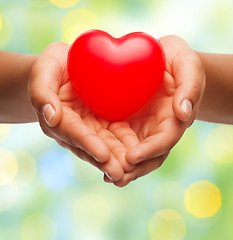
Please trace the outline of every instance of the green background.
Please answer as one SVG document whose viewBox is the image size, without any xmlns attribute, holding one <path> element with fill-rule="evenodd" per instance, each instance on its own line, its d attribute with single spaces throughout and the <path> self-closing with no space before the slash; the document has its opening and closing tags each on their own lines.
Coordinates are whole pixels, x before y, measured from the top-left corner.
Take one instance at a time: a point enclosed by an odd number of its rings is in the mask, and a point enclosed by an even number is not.
<svg viewBox="0 0 233 240">
<path fill-rule="evenodd" d="M 120 240 L 182 240 L 205 240 L 232 239 L 233 235 L 233 127 L 196 121 L 173 150 L 161 168 L 121 189 L 103 182 L 101 173 L 57 145 L 55 141 L 46 137 L 42 132 L 38 124 L 0 125 L 0 240 Z M 227 0 L 123 0 L 62 0 L 0 0 L 0 50 L 32 54 L 40 54 L 46 46 L 55 41 L 62 41 L 70 43 L 82 32 L 92 28 L 102 29 L 117 37 L 133 31 L 144 31 L 158 38 L 166 35 L 175 34 L 184 38 L 193 49 L 200 51 L 231 53 L 233 48 L 233 0 Z M 189 206 L 190 201 L 193 205 Z"/>
</svg>

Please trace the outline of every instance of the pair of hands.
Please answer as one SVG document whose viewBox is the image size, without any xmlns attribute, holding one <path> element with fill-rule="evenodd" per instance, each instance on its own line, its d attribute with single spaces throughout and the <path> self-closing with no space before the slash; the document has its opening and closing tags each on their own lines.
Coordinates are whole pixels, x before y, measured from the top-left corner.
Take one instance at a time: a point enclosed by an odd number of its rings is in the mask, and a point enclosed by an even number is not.
<svg viewBox="0 0 233 240">
<path fill-rule="evenodd" d="M 81 100 L 74 91 L 69 80 L 67 69 L 67 54 L 70 47 L 64 43 L 54 43 L 47 47 L 34 64 L 32 68 L 29 84 L 29 96 L 35 110 L 43 132 L 48 136 L 55 139 L 61 146 L 69 150 L 77 156 L 93 165 L 104 172 L 104 181 L 114 183 L 117 187 L 122 187 L 141 176 L 145 175 L 160 167 L 168 155 L 173 146 L 179 141 L 186 129 L 191 125 L 195 118 L 198 110 L 205 87 L 205 75 L 203 66 L 199 57 L 188 45 L 184 40 L 176 36 L 167 36 L 159 39 L 164 49 L 166 57 L 166 69 L 163 83 L 159 90 L 147 104 L 139 111 L 129 118 L 121 122 L 116 122 L 112 123 L 101 118 L 91 111 Z"/>
</svg>

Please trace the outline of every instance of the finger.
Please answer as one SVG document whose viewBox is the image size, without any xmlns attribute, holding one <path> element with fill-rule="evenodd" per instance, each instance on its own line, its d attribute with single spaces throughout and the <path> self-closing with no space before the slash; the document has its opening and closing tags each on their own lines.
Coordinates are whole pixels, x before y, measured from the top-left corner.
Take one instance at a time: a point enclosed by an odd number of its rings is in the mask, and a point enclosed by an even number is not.
<svg viewBox="0 0 233 240">
<path fill-rule="evenodd" d="M 126 163 L 125 157 L 126 149 L 124 145 L 108 130 L 110 123 L 102 119 L 98 119 L 91 114 L 87 114 L 83 119 L 86 125 L 92 129 L 94 129 L 96 133 L 102 140 L 108 148 L 109 150 L 121 164 L 125 172 L 132 170 L 134 166 L 133 166 L 127 162 Z"/>
<path fill-rule="evenodd" d="M 134 166 L 128 163 L 125 159 L 126 148 L 122 142 L 110 131 L 111 123 L 107 122 L 101 118 L 99 119 L 98 120 L 89 114 L 84 119 L 85 123 L 96 131 L 97 135 L 103 140 L 108 147 L 109 149 L 115 157 L 121 164 L 125 172 L 131 171 L 134 167 Z"/>
<path fill-rule="evenodd" d="M 127 150 L 125 146 L 119 141 L 113 133 L 107 130 L 103 127 L 101 125 L 97 131 L 98 136 L 103 140 L 110 150 L 117 160 L 119 161 L 123 168 L 125 172 L 127 172 L 132 171 L 132 170 L 135 166 L 131 164 L 126 161 L 125 156 Z"/>
<path fill-rule="evenodd" d="M 164 154 L 170 150 L 177 142 L 181 137 L 185 130 L 186 126 L 186 125 L 174 117 L 171 117 L 165 120 L 160 124 L 156 133 L 146 138 L 133 148 L 129 149 L 127 153 L 126 154 L 126 159 L 129 163 L 136 164 L 139 162 L 158 157 L 159 156 Z"/>
<path fill-rule="evenodd" d="M 89 154 L 99 162 L 105 162 L 109 161 L 111 154 L 110 150 L 109 149 L 106 145 L 104 141 L 97 135 L 95 131 L 85 124 L 85 122 L 76 114 L 72 113 L 71 114 L 69 109 L 64 108 L 64 115 L 58 129 L 58 134 L 67 140 L 74 146 L 78 148 L 80 148 Z"/>
<path fill-rule="evenodd" d="M 59 139 L 56 139 L 56 142 L 62 147 L 70 151 L 76 156 L 84 161 L 85 161 L 96 167 L 97 167 L 97 165 L 95 160 L 92 156 L 88 154 L 84 151 L 81 149 L 75 147 Z"/>
<path fill-rule="evenodd" d="M 130 126 L 129 123 L 125 122 L 116 122 L 109 125 L 108 130 L 112 132 L 117 138 L 120 141 L 124 144 L 126 148 L 130 148 L 138 144 L 139 142 L 139 140 L 136 134 Z"/>
<path fill-rule="evenodd" d="M 138 164 L 137 165 L 133 171 L 128 173 L 125 173 L 123 178 L 120 181 L 114 182 L 114 186 L 115 185 L 119 187 L 123 187 L 130 183 L 130 182 L 135 180 L 140 177 L 144 176 L 157 169 L 161 166 L 168 155 L 168 153 L 164 155 L 157 158 L 151 159 L 145 162 L 142 162 Z"/>
<path fill-rule="evenodd" d="M 44 133 L 48 136 L 52 138 L 57 139 L 68 144 L 81 149 L 86 152 L 93 157 L 96 161 L 101 162 L 105 162 L 109 161 L 111 153 L 109 149 L 106 145 L 96 133 L 94 130 L 87 126 L 80 116 L 73 111 L 65 107 L 64 106 L 63 113 L 64 113 L 61 121 L 58 126 L 54 127 L 52 129 L 45 124 L 41 120 L 40 123 L 41 127 Z M 41 119 L 40 115 L 39 117 L 40 121 Z"/>
<path fill-rule="evenodd" d="M 103 179 L 106 183 L 113 183 L 113 181 L 109 179 L 109 178 L 105 173 Z"/>
<path fill-rule="evenodd" d="M 203 66 L 198 55 L 194 54 L 190 57 L 186 57 L 189 53 L 185 55 L 185 52 L 178 55 L 174 61 L 173 66 L 174 76 L 176 84 L 176 90 L 174 95 L 173 104 L 173 109 L 176 117 L 182 121 L 187 121 L 189 120 L 196 105 L 199 100 L 202 96 L 203 92 L 203 86 L 205 82 L 205 75 Z"/>
<path fill-rule="evenodd" d="M 60 43 L 56 43 L 49 46 L 45 50 L 33 66 L 30 76 L 29 87 L 29 95 L 33 106 L 37 113 L 42 115 L 47 124 L 51 127 L 55 126 L 60 122 L 62 114 L 62 108 L 61 103 L 57 94 L 60 87 L 62 83 L 62 77 L 66 69 L 66 61 L 60 59 L 66 59 L 66 55 L 68 50 L 68 45 Z"/>
<path fill-rule="evenodd" d="M 58 144 L 65 148 L 69 150 L 75 155 L 79 158 L 90 163 L 92 165 L 96 167 L 103 172 L 107 176 L 110 181 L 118 181 L 122 178 L 124 173 L 122 168 L 118 161 L 115 159 L 113 155 L 111 155 L 110 159 L 108 162 L 104 163 L 97 162 L 95 159 L 83 150 L 68 144 L 59 140 L 55 140 L 59 143 Z"/>
</svg>

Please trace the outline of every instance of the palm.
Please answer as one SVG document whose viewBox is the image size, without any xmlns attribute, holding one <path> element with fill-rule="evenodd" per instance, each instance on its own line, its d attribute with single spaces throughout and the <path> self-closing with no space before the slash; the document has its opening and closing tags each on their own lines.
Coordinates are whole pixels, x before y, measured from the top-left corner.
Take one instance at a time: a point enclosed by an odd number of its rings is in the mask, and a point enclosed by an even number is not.
<svg viewBox="0 0 233 240">
<path fill-rule="evenodd" d="M 162 85 L 158 91 L 144 107 L 138 112 L 133 116 L 127 120 L 134 131 L 137 135 L 140 141 L 141 141 L 154 134 L 161 131 L 167 129 L 164 129 L 164 124 L 168 121 L 173 121 L 175 118 L 172 108 L 173 95 L 175 90 L 175 85 L 173 77 L 167 72 L 166 73 Z"/>
<path fill-rule="evenodd" d="M 99 117 L 88 108 L 82 101 L 74 91 L 68 77 L 64 79 L 64 83 L 61 87 L 58 94 L 63 106 L 63 111 L 68 119 L 72 119 L 73 122 L 81 121 L 95 132 L 107 145 L 115 157 L 121 164 L 125 172 L 129 172 L 133 170 L 133 166 L 126 163 L 125 155 L 128 151 L 141 142 L 157 135 L 159 140 L 163 141 L 163 136 L 170 137 L 170 132 L 178 129 L 180 135 L 182 134 L 185 128 L 181 128 L 181 124 L 175 116 L 172 107 L 172 103 L 175 90 L 175 84 L 174 79 L 169 72 L 166 72 L 164 78 L 163 83 L 159 90 L 141 110 L 129 118 L 124 121 L 112 123 Z M 167 152 L 160 148 L 160 152 L 162 156 L 160 159 L 164 160 Z M 124 183 L 120 182 L 115 184 L 119 186 L 127 184 L 130 181 L 126 180 Z M 160 162 L 151 162 L 156 167 L 162 163 Z M 138 165 L 138 167 L 143 167 L 142 165 L 148 165 L 148 161 Z M 170 143 L 164 142 L 164 149 Z M 72 128 L 72 122 L 68 125 Z M 105 176 L 105 180 L 108 181 L 108 180 Z M 146 151 L 145 154 L 149 155 Z M 151 156 L 152 159 L 155 156 Z M 161 136 L 160 133 L 164 134 Z M 160 142 L 158 145 L 161 146 Z"/>
<path fill-rule="evenodd" d="M 92 153 L 92 150 L 101 155 L 101 150 L 87 137 L 96 135 L 102 140 L 111 152 L 111 160 L 108 168 L 98 164 L 92 159 L 88 158 L 87 160 L 103 170 L 107 169 L 110 170 L 114 169 L 116 175 L 119 170 L 117 163 L 121 165 L 125 173 L 123 180 L 118 185 L 125 185 L 136 177 L 144 175 L 159 167 L 167 156 L 170 150 L 181 137 L 190 122 L 183 122 L 177 119 L 175 114 L 173 105 L 178 86 L 183 83 L 178 80 L 183 79 L 193 73 L 194 69 L 192 64 L 199 67 L 198 60 L 192 50 L 182 39 L 170 36 L 160 39 L 164 48 L 166 57 L 166 70 L 162 85 L 158 91 L 144 107 L 135 114 L 123 121 L 112 123 L 99 117 L 88 108 L 77 95 L 74 91 L 68 77 L 66 65 L 66 56 L 68 48 L 63 52 L 63 57 L 59 56 L 59 61 L 62 68 L 62 74 L 63 78 L 58 93 L 63 109 L 62 121 L 60 123 L 61 132 L 68 133 L 68 139 L 72 145 L 71 150 L 75 153 L 75 147 L 81 142 L 75 140 L 80 140 L 85 146 L 81 144 L 79 147 L 88 153 Z M 136 167 L 127 163 L 128 162 L 136 164 Z M 198 104 L 195 108 L 193 112 L 197 112 Z M 199 79 L 204 74 L 200 71 Z M 150 159 L 147 161 L 139 162 L 143 159 Z M 186 64 L 186 56 L 190 56 Z M 115 162 L 115 165 L 110 163 Z"/>
<path fill-rule="evenodd" d="M 174 80 L 169 74 L 165 74 L 168 76 L 164 78 L 164 83 L 159 90 L 145 106 L 138 112 L 126 120 L 121 122 L 115 122 L 113 123 L 103 119 L 95 114 L 92 110 L 87 107 L 75 92 L 68 78 L 64 79 L 63 84 L 60 88 L 58 94 L 59 97 L 63 106 L 63 110 L 67 118 L 72 120 L 69 125 L 70 126 L 77 121 L 81 121 L 96 132 L 105 142 L 112 151 L 116 153 L 116 158 L 120 158 L 126 170 L 124 158 L 126 151 L 148 137 L 162 131 L 166 131 L 166 125 L 167 121 L 174 121 L 175 117 L 172 108 L 173 93 L 175 89 Z M 163 86 L 170 86 L 166 88 Z"/>
<path fill-rule="evenodd" d="M 125 121 L 128 125 L 128 129 L 123 131 L 128 132 L 129 137 L 133 131 L 138 140 L 138 144 L 134 147 L 130 147 L 126 155 L 127 160 L 132 163 L 137 163 L 136 168 L 130 173 L 125 174 L 124 179 L 116 184 L 119 186 L 123 186 L 136 178 L 144 175 L 160 167 L 172 148 L 181 137 L 194 118 L 198 108 L 199 103 L 197 103 L 193 110 L 193 115 L 188 122 L 180 121 L 175 114 L 174 111 L 173 105 L 178 86 L 182 84 L 176 77 L 182 75 L 182 78 L 189 77 L 195 67 L 199 67 L 199 61 L 196 57 L 195 54 L 186 43 L 182 40 L 172 36 L 168 36 L 160 40 L 164 48 L 166 57 L 166 69 L 162 85 L 158 91 L 144 107 L 138 112 Z M 188 73 L 185 67 L 185 56 L 189 56 L 189 60 L 193 62 L 193 68 L 190 64 L 191 71 Z M 196 71 L 198 74 L 198 81 L 203 79 L 204 75 L 202 71 Z M 124 134 L 124 140 L 122 137 L 121 142 L 125 142 L 126 137 Z M 193 73 L 193 78 L 197 77 L 197 75 Z M 179 55 L 179 53 L 185 54 L 183 56 Z M 146 160 L 148 161 L 142 161 L 142 159 Z"/>
<path fill-rule="evenodd" d="M 115 137 L 114 133 L 110 131 L 110 127 L 114 125 L 110 122 L 96 115 L 92 110 L 87 107 L 84 103 L 78 96 L 74 90 L 70 81 L 68 77 L 66 66 L 64 66 L 63 73 L 63 77 L 62 84 L 58 92 L 58 96 L 60 100 L 63 107 L 63 118 L 67 120 L 65 124 L 67 128 L 71 128 L 70 132 L 74 130 L 74 126 L 78 123 L 76 122 L 82 123 L 83 126 L 90 129 L 102 139 L 108 147 L 112 153 L 114 158 L 121 163 L 121 164 L 125 172 L 132 170 L 133 166 L 129 164 L 125 161 L 125 156 L 127 149 L 125 145 L 121 141 Z M 75 142 L 71 143 L 75 146 Z M 69 124 L 66 123 L 69 122 Z"/>
<path fill-rule="evenodd" d="M 165 47 L 166 55 L 166 69 L 163 81 L 160 88 L 145 106 L 135 114 L 126 120 L 125 120 L 123 125 L 122 122 L 114 123 L 114 128 L 110 126 L 108 127 L 116 137 L 130 149 L 133 145 L 126 144 L 133 139 L 135 144 L 144 143 L 152 144 L 154 140 L 154 146 L 149 148 L 145 147 L 141 152 L 135 148 L 129 153 L 131 162 L 136 162 L 143 158 L 153 158 L 167 153 L 171 148 L 180 138 L 187 127 L 187 123 L 184 123 L 178 120 L 173 110 L 173 102 L 176 89 L 176 83 L 173 74 L 173 64 L 169 64 L 174 61 L 176 52 L 180 50 L 169 43 L 173 42 L 169 40 Z M 122 130 L 126 134 L 119 134 Z M 126 142 L 128 133 L 128 142 Z M 156 149 L 158 150 L 155 155 Z M 114 131 L 117 129 L 118 132 Z"/>
<path fill-rule="evenodd" d="M 125 160 L 125 155 L 127 151 L 141 142 L 148 139 L 152 136 L 158 135 L 158 140 L 162 141 L 164 136 L 168 137 L 169 136 L 173 137 L 170 133 L 175 131 L 175 134 L 181 136 L 185 128 L 181 127 L 181 123 L 176 118 L 172 108 L 173 97 L 176 89 L 175 81 L 172 75 L 172 69 L 167 66 L 162 85 L 158 91 L 142 109 L 132 116 L 124 121 L 112 123 L 99 117 L 88 108 L 74 91 L 68 77 L 66 66 L 63 66 L 63 81 L 58 93 L 60 99 L 63 106 L 64 115 L 69 121 L 69 127 L 71 128 L 78 121 L 80 121 L 94 131 L 106 144 L 112 152 L 116 159 L 120 161 L 126 171 L 129 171 L 133 168 L 127 164 Z M 164 147 L 165 149 L 168 143 L 164 143 Z M 168 58 L 167 60 L 168 64 L 170 62 Z M 145 156 L 149 154 L 145 152 Z M 171 138 L 170 142 L 174 140 Z"/>
<path fill-rule="evenodd" d="M 41 83 L 42 78 L 47 89 L 49 89 L 49 95 L 46 95 L 46 99 L 50 98 L 56 108 L 56 114 L 53 118 L 53 127 L 48 126 L 43 116 L 38 110 L 37 114 L 41 127 L 45 134 L 53 138 L 62 146 L 70 150 L 76 155 L 82 159 L 87 161 L 97 167 L 102 171 L 109 174 L 114 181 L 123 178 L 124 171 L 128 171 L 132 170 L 133 166 L 125 161 L 126 148 L 108 129 L 110 123 L 98 117 L 84 104 L 74 91 L 68 77 L 67 68 L 67 55 L 69 48 L 68 44 L 60 43 L 54 43 L 47 47 L 36 63 L 34 69 L 31 80 L 31 89 L 38 89 Z M 34 90 L 34 102 L 38 102 L 37 94 Z"/>
<path fill-rule="evenodd" d="M 133 116 L 127 120 L 134 131 L 137 135 L 140 141 L 142 141 L 147 138 L 158 133 L 162 133 L 169 136 L 174 139 L 174 143 L 179 140 L 185 129 L 188 126 L 177 119 L 173 110 L 173 104 L 174 96 L 178 84 L 174 77 L 174 69 L 178 67 L 176 63 L 176 58 L 179 51 L 183 50 L 184 47 L 182 42 L 175 44 L 172 36 L 168 36 L 160 40 L 162 43 L 165 51 L 166 59 L 166 70 L 164 76 L 163 82 L 159 90 L 143 108 L 137 113 Z M 172 137 L 172 133 L 177 136 Z"/>
</svg>

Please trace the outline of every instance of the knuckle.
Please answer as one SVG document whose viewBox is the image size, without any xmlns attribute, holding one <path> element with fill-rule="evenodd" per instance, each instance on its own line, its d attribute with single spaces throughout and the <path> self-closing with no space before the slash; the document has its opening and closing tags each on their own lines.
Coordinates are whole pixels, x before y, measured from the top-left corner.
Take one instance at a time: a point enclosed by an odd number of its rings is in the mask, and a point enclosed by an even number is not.
<svg viewBox="0 0 233 240">
<path fill-rule="evenodd" d="M 125 122 L 113 122 L 115 123 L 111 123 L 108 128 L 109 130 L 115 132 L 116 130 L 123 129 L 126 127 L 128 127 L 128 124 Z"/>
<path fill-rule="evenodd" d="M 105 139 L 113 139 L 113 134 L 110 133 L 112 132 L 107 131 L 106 128 L 105 128 L 102 126 L 100 126 L 97 130 L 97 135 L 100 136 Z"/>
<path fill-rule="evenodd" d="M 167 146 L 166 152 L 169 151 L 175 146 L 179 139 L 176 135 L 172 134 L 168 133 L 170 132 L 164 131 L 165 136 L 166 135 L 168 136 L 166 136 L 168 140 L 165 144 L 165 146 Z"/>
<path fill-rule="evenodd" d="M 182 38 L 180 36 L 171 34 L 170 36 L 169 34 L 170 39 L 171 37 L 173 41 L 179 41 L 180 43 L 180 41 L 184 42 L 186 41 Z"/>
<path fill-rule="evenodd" d="M 103 139 L 102 137 L 103 141 L 108 142 L 114 142 L 116 140 L 114 136 L 112 135 L 105 135 L 104 137 L 103 135 Z"/>
<path fill-rule="evenodd" d="M 42 110 L 42 105 L 40 101 L 40 97 L 41 98 L 38 92 L 35 91 L 37 90 L 32 89 L 29 94 L 30 100 L 31 103 L 34 108 L 39 112 Z"/>
<path fill-rule="evenodd" d="M 69 45 L 63 42 L 54 42 L 49 45 L 47 46 L 51 48 L 56 47 L 62 48 L 63 47 L 69 47 Z"/>
<path fill-rule="evenodd" d="M 111 151 L 116 153 L 119 152 L 123 152 L 125 149 L 126 148 L 122 145 L 117 145 L 112 147 L 111 146 Z"/>
<path fill-rule="evenodd" d="M 193 104 L 195 104 L 196 101 L 200 98 L 201 94 L 201 88 L 200 84 L 194 83 L 191 85 L 191 89 L 193 94 L 193 102 L 194 100 Z"/>
</svg>

